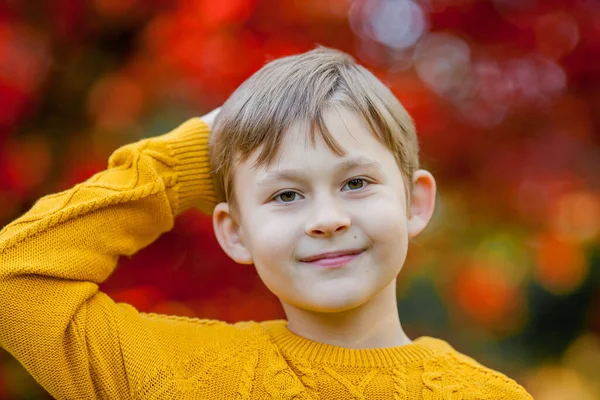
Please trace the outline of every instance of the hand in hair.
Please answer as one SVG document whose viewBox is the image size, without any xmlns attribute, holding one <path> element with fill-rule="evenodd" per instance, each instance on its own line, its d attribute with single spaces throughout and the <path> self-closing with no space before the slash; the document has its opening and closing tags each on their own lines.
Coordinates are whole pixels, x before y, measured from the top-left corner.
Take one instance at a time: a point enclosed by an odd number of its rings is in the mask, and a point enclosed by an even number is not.
<svg viewBox="0 0 600 400">
<path fill-rule="evenodd" d="M 216 117 L 220 111 L 220 107 L 213 110 L 207 114 L 201 117 L 201 118 L 209 127 L 212 130 L 214 123 Z"/>
</svg>

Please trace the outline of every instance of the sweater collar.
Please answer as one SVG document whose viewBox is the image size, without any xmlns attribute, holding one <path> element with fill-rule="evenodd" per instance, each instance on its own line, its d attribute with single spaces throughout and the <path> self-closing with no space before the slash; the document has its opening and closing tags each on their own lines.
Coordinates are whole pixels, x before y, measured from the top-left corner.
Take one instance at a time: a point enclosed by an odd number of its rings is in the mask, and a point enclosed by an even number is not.
<svg viewBox="0 0 600 400">
<path fill-rule="evenodd" d="M 274 320 L 261 322 L 261 324 L 267 331 L 276 345 L 283 354 L 291 358 L 301 358 L 316 363 L 335 365 L 356 366 L 387 367 L 418 363 L 436 354 L 452 351 L 452 347 L 442 340 L 426 336 L 419 337 L 409 344 L 397 347 L 365 349 L 353 349 L 336 346 L 313 341 L 297 335 L 290 331 L 287 327 L 287 320 Z"/>
</svg>

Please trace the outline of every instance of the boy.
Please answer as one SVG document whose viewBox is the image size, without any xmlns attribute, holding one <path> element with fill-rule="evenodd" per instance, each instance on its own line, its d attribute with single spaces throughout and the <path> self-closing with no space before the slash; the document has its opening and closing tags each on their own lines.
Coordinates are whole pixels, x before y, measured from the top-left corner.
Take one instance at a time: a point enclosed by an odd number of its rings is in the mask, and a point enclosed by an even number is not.
<svg viewBox="0 0 600 400">
<path fill-rule="evenodd" d="M 30 211 L 0 231 L 0 345 L 14 355 L 55 398 L 70 399 L 532 399 L 515 381 L 455 351 L 445 341 L 425 336 L 412 341 L 402 330 L 396 307 L 396 278 L 405 260 L 409 240 L 423 230 L 433 214 L 436 183 L 429 172 L 418 169 L 418 149 L 414 125 L 405 110 L 385 86 L 350 57 L 338 51 L 322 48 L 271 62 L 246 81 L 224 104 L 211 131 L 216 112 L 190 120 L 167 134 L 121 147 L 110 156 L 108 169 L 67 191 L 41 198 Z M 194 206 L 213 216 L 214 231 L 222 248 L 235 262 L 254 265 L 264 283 L 281 301 L 288 320 L 236 323 L 143 313 L 124 303 L 116 304 L 96 287 L 113 273 L 120 255 L 130 256 L 173 227 L 175 216 Z"/>
</svg>

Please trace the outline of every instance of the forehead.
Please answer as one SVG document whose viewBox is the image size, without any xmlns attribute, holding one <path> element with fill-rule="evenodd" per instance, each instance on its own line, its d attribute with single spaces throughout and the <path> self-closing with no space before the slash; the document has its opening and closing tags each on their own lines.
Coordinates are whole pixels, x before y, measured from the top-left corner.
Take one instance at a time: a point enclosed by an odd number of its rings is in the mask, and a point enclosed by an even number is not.
<svg viewBox="0 0 600 400">
<path fill-rule="evenodd" d="M 328 131 L 346 154 L 341 156 L 331 149 L 320 133 L 315 132 L 315 143 L 311 143 L 309 123 L 304 121 L 295 122 L 285 133 L 278 153 L 271 164 L 254 167 L 259 151 L 255 152 L 247 161 L 246 168 L 250 168 L 255 175 L 261 175 L 273 170 L 292 167 L 299 168 L 304 165 L 318 165 L 322 167 L 329 164 L 339 165 L 343 158 L 354 159 L 360 158 L 364 160 L 369 159 L 375 161 L 385 158 L 393 159 L 393 155 L 380 141 L 370 129 L 363 117 L 352 111 L 342 108 L 332 108 L 324 109 L 323 118 Z"/>
<path fill-rule="evenodd" d="M 325 142 L 319 133 L 315 131 L 315 145 L 311 144 L 309 123 L 295 122 L 285 133 L 278 153 L 270 165 L 254 166 L 260 154 L 258 150 L 243 162 L 237 162 L 232 172 L 232 191 L 252 197 L 263 191 L 276 186 L 286 178 L 305 180 L 329 180 L 334 176 L 348 172 L 354 163 L 386 175 L 391 179 L 402 181 L 401 175 L 392 152 L 378 140 L 362 116 L 346 109 L 329 108 L 323 112 L 323 119 L 329 132 L 347 154 L 341 156 L 334 152 Z"/>
</svg>

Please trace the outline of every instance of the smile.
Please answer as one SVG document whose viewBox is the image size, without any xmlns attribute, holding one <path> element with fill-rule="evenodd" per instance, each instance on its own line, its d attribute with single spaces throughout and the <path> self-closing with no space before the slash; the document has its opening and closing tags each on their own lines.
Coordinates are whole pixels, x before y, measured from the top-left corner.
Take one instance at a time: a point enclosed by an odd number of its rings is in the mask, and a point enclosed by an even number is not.
<svg viewBox="0 0 600 400">
<path fill-rule="evenodd" d="M 317 260 L 305 262 L 304 263 L 312 266 L 324 268 L 335 268 L 343 266 L 349 263 L 360 256 L 364 251 L 354 254 L 347 255 L 343 255 L 334 257 L 321 258 Z"/>
</svg>

